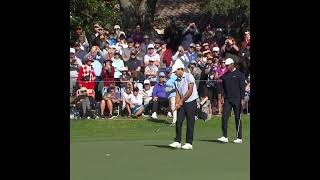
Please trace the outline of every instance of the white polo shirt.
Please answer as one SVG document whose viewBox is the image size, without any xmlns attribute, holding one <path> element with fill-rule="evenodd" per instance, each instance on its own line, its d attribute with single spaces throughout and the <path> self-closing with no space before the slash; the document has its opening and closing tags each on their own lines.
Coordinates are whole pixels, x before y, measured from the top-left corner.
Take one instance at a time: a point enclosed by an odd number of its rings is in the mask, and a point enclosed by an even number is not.
<svg viewBox="0 0 320 180">
<path fill-rule="evenodd" d="M 190 83 L 194 83 L 193 88 L 193 90 L 191 96 L 184 102 L 190 102 L 198 98 L 198 94 L 195 83 L 195 80 L 192 74 L 190 73 L 184 72 L 183 76 L 180 79 L 178 76 L 175 82 L 175 85 L 178 92 L 179 92 L 180 96 L 185 96 L 188 90 L 188 86 Z"/>
</svg>

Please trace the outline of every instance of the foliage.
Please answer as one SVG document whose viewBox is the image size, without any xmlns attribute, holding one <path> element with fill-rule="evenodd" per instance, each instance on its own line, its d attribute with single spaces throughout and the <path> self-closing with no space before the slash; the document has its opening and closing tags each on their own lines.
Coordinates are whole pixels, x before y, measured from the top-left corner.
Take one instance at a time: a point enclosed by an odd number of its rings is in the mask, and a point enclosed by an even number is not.
<svg viewBox="0 0 320 180">
<path fill-rule="evenodd" d="M 70 0 L 70 25 L 71 31 L 78 25 L 82 26 L 85 31 L 87 32 L 92 30 L 92 26 L 94 22 L 97 22 L 102 26 L 108 25 L 106 24 L 113 25 L 119 23 L 120 23 L 120 19 L 119 15 L 120 11 L 120 7 L 119 0 Z"/>
<path fill-rule="evenodd" d="M 227 16 L 230 18 L 235 19 L 239 19 L 243 20 L 244 19 L 248 19 L 250 15 L 250 0 L 209 0 L 208 4 L 206 5 L 205 10 L 211 14 L 211 16 L 220 15 Z"/>
</svg>

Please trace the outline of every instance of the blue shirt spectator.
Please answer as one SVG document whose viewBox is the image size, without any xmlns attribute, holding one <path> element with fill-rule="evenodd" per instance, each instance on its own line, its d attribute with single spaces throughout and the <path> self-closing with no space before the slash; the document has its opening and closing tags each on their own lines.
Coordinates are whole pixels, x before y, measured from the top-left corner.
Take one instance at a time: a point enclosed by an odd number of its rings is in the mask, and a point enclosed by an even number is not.
<svg viewBox="0 0 320 180">
<path fill-rule="evenodd" d="M 166 71 L 168 74 L 166 84 L 165 82 L 166 90 L 168 98 L 175 97 L 176 95 L 176 93 L 175 84 L 174 84 L 177 78 L 177 76 L 173 73 L 171 73 L 171 69 L 172 68 L 167 68 Z M 167 70 L 168 69 L 168 72 Z"/>
<path fill-rule="evenodd" d="M 94 67 L 94 72 L 97 77 L 101 76 L 102 66 L 102 65 L 98 60 L 94 60 L 92 63 L 93 69 Z"/>
<path fill-rule="evenodd" d="M 157 83 L 154 87 L 153 89 L 152 96 L 152 97 L 156 97 L 160 98 L 167 99 L 167 97 L 165 89 L 165 84 L 161 83 Z"/>
</svg>

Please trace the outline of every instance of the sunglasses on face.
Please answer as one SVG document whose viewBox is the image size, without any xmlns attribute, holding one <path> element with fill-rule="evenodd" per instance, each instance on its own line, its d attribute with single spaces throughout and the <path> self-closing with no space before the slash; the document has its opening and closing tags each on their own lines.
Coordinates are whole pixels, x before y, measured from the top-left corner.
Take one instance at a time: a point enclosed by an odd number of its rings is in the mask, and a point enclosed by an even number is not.
<svg viewBox="0 0 320 180">
<path fill-rule="evenodd" d="M 149 84 L 144 84 L 147 85 L 151 85 Z"/>
<path fill-rule="evenodd" d="M 83 93 L 87 92 L 88 91 L 84 90 L 82 91 L 80 92 Z"/>
</svg>

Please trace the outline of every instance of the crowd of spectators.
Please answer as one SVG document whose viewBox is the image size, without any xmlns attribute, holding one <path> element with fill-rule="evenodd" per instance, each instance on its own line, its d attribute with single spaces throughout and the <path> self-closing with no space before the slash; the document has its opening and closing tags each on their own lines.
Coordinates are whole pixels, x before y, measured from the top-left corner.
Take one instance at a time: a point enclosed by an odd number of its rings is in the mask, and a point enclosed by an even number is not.
<svg viewBox="0 0 320 180">
<path fill-rule="evenodd" d="M 234 60 L 236 68 L 245 74 L 247 86 L 246 90 L 248 96 L 250 91 L 250 32 L 248 28 L 231 28 L 229 24 L 224 27 L 216 27 L 212 24 L 208 24 L 201 31 L 193 21 L 186 28 L 180 29 L 173 20 L 164 31 L 164 34 L 152 39 L 148 36 L 148 32 L 144 32 L 139 24 L 134 27 L 132 32 L 125 32 L 118 24 L 111 27 L 105 27 L 95 22 L 91 33 L 84 32 L 81 26 L 77 26 L 72 34 L 70 50 L 70 96 L 73 104 L 77 104 L 82 110 L 80 115 L 84 118 L 93 118 L 97 116 L 101 118 L 112 118 L 114 107 L 119 106 L 123 115 L 131 117 L 149 116 L 156 119 L 158 114 L 162 113 L 173 118 L 173 124 L 176 119 L 176 113 L 174 109 L 175 90 L 174 83 L 176 77 L 172 70 L 173 63 L 180 61 L 184 64 L 186 72 L 190 72 L 194 76 L 199 94 L 199 101 L 200 118 L 209 119 L 213 115 L 221 115 L 222 111 L 221 78 L 226 71 L 225 59 L 230 58 Z M 92 114 L 87 111 L 97 110 Z"/>
</svg>

